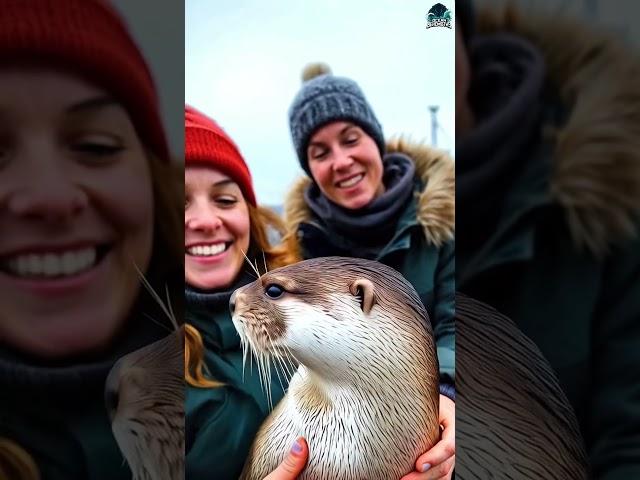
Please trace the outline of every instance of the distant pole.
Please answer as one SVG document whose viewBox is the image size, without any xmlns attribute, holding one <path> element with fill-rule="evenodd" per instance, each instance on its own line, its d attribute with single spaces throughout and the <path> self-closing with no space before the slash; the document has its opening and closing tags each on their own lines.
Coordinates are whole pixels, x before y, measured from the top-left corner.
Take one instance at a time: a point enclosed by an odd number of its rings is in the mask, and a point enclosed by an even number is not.
<svg viewBox="0 0 640 480">
<path fill-rule="evenodd" d="M 438 124 L 437 117 L 437 112 L 439 107 L 437 105 L 428 106 L 431 113 L 431 143 L 433 147 L 437 147 L 437 128 Z"/>
</svg>

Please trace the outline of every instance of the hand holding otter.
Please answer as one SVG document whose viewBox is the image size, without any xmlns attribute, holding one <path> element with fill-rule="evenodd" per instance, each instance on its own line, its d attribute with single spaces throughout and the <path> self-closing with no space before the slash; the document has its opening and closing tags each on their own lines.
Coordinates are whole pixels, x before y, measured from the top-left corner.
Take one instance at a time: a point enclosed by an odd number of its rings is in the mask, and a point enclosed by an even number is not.
<svg viewBox="0 0 640 480">
<path fill-rule="evenodd" d="M 295 480 L 305 467 L 308 457 L 308 448 L 306 442 L 303 438 L 298 438 L 285 458 L 276 469 L 263 480 Z"/>
<path fill-rule="evenodd" d="M 440 421 L 444 428 L 441 441 L 416 461 L 416 471 L 405 476 L 400 480 L 424 480 L 434 478 L 441 478 L 450 479 L 452 474 L 455 456 L 455 439 L 454 435 L 455 413 L 455 404 L 445 396 L 441 396 L 440 403 Z M 299 438 L 276 470 L 267 476 L 264 480 L 296 480 L 299 474 L 304 470 L 308 457 L 308 447 L 304 438 Z M 430 461 L 433 466 L 423 473 L 422 466 Z"/>
<path fill-rule="evenodd" d="M 443 479 L 447 480 L 451 479 L 453 470 L 455 465 L 455 403 L 450 399 L 444 395 L 440 395 L 439 410 L 439 422 L 443 429 L 440 441 L 429 450 L 418 458 L 415 471 L 403 477 L 401 480 L 428 480 Z"/>
</svg>

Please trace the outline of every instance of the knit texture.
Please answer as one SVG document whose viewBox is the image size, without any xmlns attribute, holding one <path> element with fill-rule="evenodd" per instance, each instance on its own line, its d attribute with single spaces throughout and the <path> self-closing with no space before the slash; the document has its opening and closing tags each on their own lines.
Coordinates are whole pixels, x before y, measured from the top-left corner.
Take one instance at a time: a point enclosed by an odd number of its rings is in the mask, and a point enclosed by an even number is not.
<svg viewBox="0 0 640 480">
<path fill-rule="evenodd" d="M 292 141 L 301 166 L 310 177 L 311 175 L 308 164 L 307 153 L 307 147 L 312 136 L 318 129 L 327 124 L 337 121 L 350 121 L 361 127 L 375 142 L 382 157 L 385 151 L 385 143 L 382 128 L 364 95 L 357 83 L 350 79 L 332 75 L 329 69 L 329 73 L 323 73 L 304 82 L 302 87 L 296 96 L 289 110 L 289 122 Z"/>
<path fill-rule="evenodd" d="M 5 65 L 13 63 L 20 65 L 45 65 L 71 72 L 105 90 L 126 109 L 143 143 L 162 159 L 169 160 L 169 151 L 160 115 L 156 89 L 149 68 L 119 15 L 105 0 L 0 0 L 0 62 Z"/>
<path fill-rule="evenodd" d="M 256 200 L 250 172 L 237 146 L 218 124 L 212 119 L 190 106 L 185 105 L 185 165 L 201 164 L 215 168 L 227 175 L 237 183 L 248 202 L 256 207 Z"/>
</svg>

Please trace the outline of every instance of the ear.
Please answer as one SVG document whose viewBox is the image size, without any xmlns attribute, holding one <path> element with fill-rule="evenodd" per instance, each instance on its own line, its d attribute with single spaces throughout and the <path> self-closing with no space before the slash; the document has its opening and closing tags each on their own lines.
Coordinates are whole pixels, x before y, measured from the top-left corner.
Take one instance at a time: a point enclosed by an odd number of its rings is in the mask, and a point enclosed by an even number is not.
<svg viewBox="0 0 640 480">
<path fill-rule="evenodd" d="M 359 278 L 352 282 L 349 288 L 350 293 L 355 296 L 361 296 L 361 308 L 367 316 L 376 302 L 373 282 L 367 279 Z"/>
</svg>

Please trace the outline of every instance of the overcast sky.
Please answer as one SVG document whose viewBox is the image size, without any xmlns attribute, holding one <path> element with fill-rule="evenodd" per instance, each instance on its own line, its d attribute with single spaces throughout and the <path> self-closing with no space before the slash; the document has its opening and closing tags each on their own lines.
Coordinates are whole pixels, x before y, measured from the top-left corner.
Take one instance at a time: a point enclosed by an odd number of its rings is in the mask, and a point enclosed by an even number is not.
<svg viewBox="0 0 640 480">
<path fill-rule="evenodd" d="M 151 65 L 159 90 L 172 149 L 179 162 L 182 157 L 184 124 L 182 103 L 186 100 L 216 118 L 238 143 L 253 171 L 259 201 L 270 204 L 280 203 L 285 191 L 296 176 L 301 174 L 290 143 L 286 115 L 287 109 L 300 84 L 300 73 L 305 63 L 321 60 L 329 63 L 336 74 L 349 76 L 359 82 L 383 126 L 386 136 L 403 132 L 430 141 L 429 105 L 438 105 L 441 128 L 438 132 L 439 146 L 452 150 L 454 132 L 454 32 L 443 28 L 426 29 L 426 13 L 431 4 L 412 0 L 272 0 L 268 2 L 253 0 L 185 0 L 113 0 L 126 16 Z M 640 3 L 635 0 L 562 0 L 541 2 L 552 9 L 576 11 L 639 44 L 637 19 Z M 520 0 L 524 3 L 542 7 L 538 0 Z M 451 8 L 454 0 L 441 2 Z"/>
<path fill-rule="evenodd" d="M 334 74 L 350 77 L 359 83 L 380 122 L 387 137 L 400 133 L 410 135 L 413 139 L 430 141 L 431 126 L 429 105 L 439 105 L 438 118 L 441 125 L 437 135 L 438 146 L 452 151 L 454 142 L 454 29 L 426 27 L 426 14 L 430 6 L 419 0 L 304 0 L 272 0 L 268 2 L 255 0 L 187 0 L 185 22 L 185 101 L 213 117 L 237 143 L 251 169 L 259 203 L 280 205 L 287 189 L 302 172 L 297 162 L 289 136 L 287 110 L 301 84 L 300 75 L 305 63 L 323 61 L 329 64 Z M 452 9 L 453 0 L 440 2 Z"/>
</svg>

